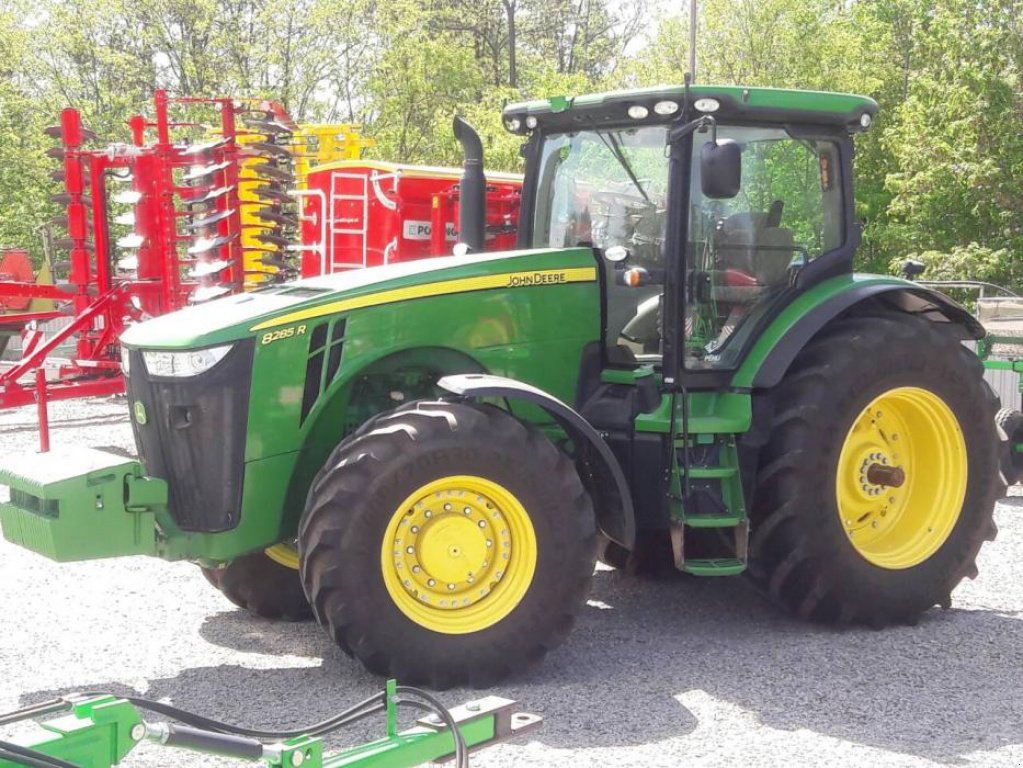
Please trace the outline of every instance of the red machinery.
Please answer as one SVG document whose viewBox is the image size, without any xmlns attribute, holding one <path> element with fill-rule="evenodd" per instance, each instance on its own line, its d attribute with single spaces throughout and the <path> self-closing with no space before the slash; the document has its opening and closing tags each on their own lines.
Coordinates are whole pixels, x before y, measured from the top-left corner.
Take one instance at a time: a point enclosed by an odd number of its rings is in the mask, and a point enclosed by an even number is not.
<svg viewBox="0 0 1023 768">
<path fill-rule="evenodd" d="M 46 131 L 62 143 L 48 152 L 64 166 L 53 177 L 63 182 L 64 191 L 52 197 L 67 212 L 54 223 L 66 224 L 68 237 L 54 242 L 55 247 L 69 251 L 70 269 L 66 287 L 40 286 L 19 278 L 0 282 L 0 302 L 46 297 L 62 303 L 59 311 L 4 314 L 3 324 L 26 327 L 23 358 L 0 374 L 0 408 L 28 404 L 43 396 L 52 399 L 123 392 L 117 339 L 127 323 L 239 290 L 245 279 L 239 193 L 241 158 L 262 158 L 261 163 L 247 165 L 251 181 L 261 182 L 255 203 L 266 218 L 254 235 L 258 249 L 287 269 L 277 242 L 295 237 L 286 225 L 294 203 L 285 193 L 293 184 L 290 147 L 280 148 L 297 129 L 279 106 L 271 102 L 238 104 L 230 99 L 172 99 L 160 90 L 155 95 L 155 122 L 136 115 L 130 121 L 134 145 L 115 144 L 101 149 L 86 149 L 83 145 L 96 137 L 83 127 L 77 110 L 64 109 L 60 125 Z M 215 109 L 220 119 L 216 137 L 204 143 L 172 142 L 172 131 L 190 129 L 208 135 L 208 128 L 193 122 L 173 122 L 168 115 L 171 104 Z M 29 373 L 41 370 L 45 359 L 71 338 L 75 339 L 75 355 L 41 391 L 24 382 Z M 70 324 L 43 340 L 36 323 L 67 315 L 74 317 Z M 147 145 L 144 140 L 149 129 L 155 129 L 155 142 Z M 237 139 L 242 135 L 249 137 L 246 147 Z M 245 128 L 235 127 L 239 115 Z"/>
<path fill-rule="evenodd" d="M 62 143 L 49 152 L 64 166 L 53 174 L 65 187 L 54 199 L 67 213 L 56 221 L 67 226 L 68 237 L 54 241 L 54 247 L 69 251 L 70 270 L 66 286 L 36 285 L 20 273 L 0 280 L 0 324 L 25 329 L 22 359 L 0 373 L 0 409 L 48 400 L 124 392 L 117 341 L 126 324 L 270 281 L 450 253 L 457 217 L 459 171 L 351 160 L 309 167 L 311 158 L 325 160 L 323 136 L 332 147 L 341 134 L 330 136 L 321 125 L 304 132 L 276 102 L 171 97 L 157 90 L 153 122 L 137 115 L 129 121 L 134 142 L 93 149 L 82 145 L 97 138 L 83 127 L 77 110 L 65 109 L 59 125 L 46 131 Z M 491 173 L 487 188 L 487 248 L 501 249 L 514 246 L 521 178 Z M 73 340 L 76 352 L 50 382 L 42 375 L 44 360 Z M 57 301 L 55 311 L 10 311 L 31 298 Z M 71 316 L 70 324 L 46 337 L 38 328 L 39 322 Z M 203 110 L 216 112 L 217 125 L 212 129 L 193 120 Z M 186 121 L 171 121 L 170 105 L 194 118 Z M 345 157 L 370 143 L 357 137 Z M 156 141 L 145 143 L 152 131 Z"/>
<path fill-rule="evenodd" d="M 450 253 L 456 240 L 459 170 L 357 160 L 325 164 L 308 173 L 306 188 L 297 193 L 304 198 L 302 217 L 302 276 L 312 276 L 347 269 L 385 264 Z M 491 172 L 486 176 L 487 250 L 504 250 L 515 247 L 521 185 L 521 176 Z"/>
</svg>

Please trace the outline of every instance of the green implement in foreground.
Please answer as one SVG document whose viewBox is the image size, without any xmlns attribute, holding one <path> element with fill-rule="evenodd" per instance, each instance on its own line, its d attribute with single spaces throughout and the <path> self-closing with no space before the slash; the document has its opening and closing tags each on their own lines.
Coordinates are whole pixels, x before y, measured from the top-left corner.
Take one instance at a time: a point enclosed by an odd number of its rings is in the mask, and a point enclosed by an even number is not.
<svg viewBox="0 0 1023 768">
<path fill-rule="evenodd" d="M 320 736 L 294 735 L 274 740 L 254 737 L 246 728 L 234 733 L 226 727 L 214 730 L 175 723 L 143 721 L 138 708 L 149 708 L 144 701 L 137 706 L 130 701 L 106 695 L 87 695 L 45 703 L 10 715 L 0 716 L 0 724 L 67 711 L 66 715 L 39 722 L 35 733 L 12 742 L 0 741 L 0 768 L 59 765 L 47 762 L 48 757 L 83 768 L 107 768 L 120 764 L 137 744 L 146 740 L 165 746 L 250 761 L 261 760 L 270 768 L 400 768 L 456 758 L 456 765 L 467 765 L 467 753 L 531 732 L 542 724 L 541 717 L 516 710 L 515 701 L 491 696 L 421 718 L 414 727 L 398 732 L 398 706 L 413 703 L 420 709 L 423 703 L 412 696 L 402 696 L 403 691 L 392 679 L 378 701 L 367 701 L 365 711 L 356 712 L 351 721 L 381 710 L 387 717 L 386 735 L 381 739 L 326 754 Z M 451 726 L 457 728 L 457 738 L 452 734 Z"/>
<path fill-rule="evenodd" d="M 596 558 L 632 573 L 678 570 L 701 578 L 745 574 L 780 607 L 813 621 L 876 626 L 909 623 L 950 596 L 995 530 L 991 514 L 1011 468 L 999 439 L 1009 433 L 978 358 L 962 342 L 984 341 L 985 327 L 947 295 L 910 281 L 852 271 L 860 236 L 853 195 L 853 137 L 869 128 L 878 107 L 869 97 L 701 84 L 511 104 L 501 115 L 507 130 L 522 138 L 525 173 L 516 252 L 485 253 L 483 145 L 467 123 L 455 121 L 466 159 L 459 200 L 459 234 L 469 253 L 334 274 L 210 302 L 132 326 L 119 340 L 139 461 L 93 453 L 0 461 L 0 479 L 13 490 L 0 518 L 6 538 L 56 560 L 138 554 L 196 562 L 209 582 L 235 603 L 262 617 L 319 620 L 342 649 L 376 673 L 434 687 L 487 686 L 540 659 L 564 640 L 587 597 Z"/>
</svg>

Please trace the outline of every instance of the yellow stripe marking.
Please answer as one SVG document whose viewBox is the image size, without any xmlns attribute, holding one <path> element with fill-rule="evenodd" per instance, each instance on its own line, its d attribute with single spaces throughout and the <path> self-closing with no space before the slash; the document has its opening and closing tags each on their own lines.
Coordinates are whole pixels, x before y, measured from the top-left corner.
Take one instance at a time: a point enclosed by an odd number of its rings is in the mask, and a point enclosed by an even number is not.
<svg viewBox="0 0 1023 768">
<path fill-rule="evenodd" d="M 596 280 L 596 267 L 591 267 L 526 271 L 497 274 L 471 278 L 465 278 L 401 288 L 342 300 L 286 314 L 262 322 L 249 329 L 253 332 L 313 318 L 407 300 L 498 288 L 512 288 L 562 284 L 580 282 L 592 282 Z"/>
</svg>

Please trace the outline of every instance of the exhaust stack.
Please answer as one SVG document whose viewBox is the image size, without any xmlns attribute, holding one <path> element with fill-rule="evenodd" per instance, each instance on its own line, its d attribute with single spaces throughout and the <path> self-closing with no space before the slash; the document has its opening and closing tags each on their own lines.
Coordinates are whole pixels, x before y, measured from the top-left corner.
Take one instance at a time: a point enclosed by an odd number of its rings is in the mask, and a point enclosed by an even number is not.
<svg viewBox="0 0 1023 768">
<path fill-rule="evenodd" d="M 483 149 L 479 135 L 469 123 L 456 116 L 453 125 L 455 138 L 462 144 L 464 157 L 464 168 L 460 183 L 459 208 L 459 240 L 467 245 L 470 252 L 481 252 L 485 247 L 485 205 L 486 183 L 483 164 Z"/>
</svg>

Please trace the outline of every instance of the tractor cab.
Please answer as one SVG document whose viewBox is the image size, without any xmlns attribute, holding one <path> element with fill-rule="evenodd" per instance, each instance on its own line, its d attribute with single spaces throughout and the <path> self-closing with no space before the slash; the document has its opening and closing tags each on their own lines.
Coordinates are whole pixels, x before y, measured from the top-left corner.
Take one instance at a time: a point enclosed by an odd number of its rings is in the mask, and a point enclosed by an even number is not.
<svg viewBox="0 0 1023 768">
<path fill-rule="evenodd" d="M 867 129 L 877 108 L 871 99 L 852 96 L 702 86 L 623 93 L 511 105 L 503 113 L 507 130 L 528 135 L 526 206 L 520 228 L 521 247 L 593 247 L 600 253 L 605 276 L 607 308 L 605 334 L 607 362 L 618 367 L 660 362 L 665 354 L 678 355 L 685 375 L 694 383 L 719 384 L 722 372 L 737 369 L 761 325 L 802 289 L 830 275 L 849 272 L 859 233 L 854 222 L 851 179 L 852 133 Z"/>
</svg>

